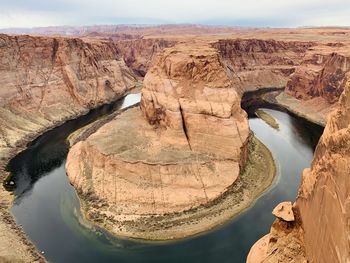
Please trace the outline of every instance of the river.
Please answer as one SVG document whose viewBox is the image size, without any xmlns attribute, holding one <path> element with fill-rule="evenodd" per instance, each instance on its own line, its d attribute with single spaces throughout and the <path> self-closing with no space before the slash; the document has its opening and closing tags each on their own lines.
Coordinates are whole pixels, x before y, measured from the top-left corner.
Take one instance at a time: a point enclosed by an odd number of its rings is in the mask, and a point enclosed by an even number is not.
<svg viewBox="0 0 350 263">
<path fill-rule="evenodd" d="M 130 94 L 126 98 L 114 103 L 92 111 L 87 115 L 68 122 L 46 133 L 31 144 L 28 149 L 11 160 L 9 167 L 14 176 L 15 186 L 15 200 L 12 210 L 18 224 L 22 226 L 25 232 L 31 240 L 50 262 L 58 263 L 79 262 L 134 262 L 164 262 L 168 263 L 175 262 L 199 262 L 203 263 L 208 262 L 244 262 L 251 246 L 262 236 L 268 232 L 274 219 L 271 213 L 272 209 L 281 201 L 294 200 L 297 193 L 301 174 L 303 169 L 310 166 L 316 142 L 319 138 L 320 132 L 315 132 L 313 125 L 282 111 L 270 109 L 263 109 L 277 120 L 279 124 L 279 130 L 274 129 L 255 116 L 250 116 L 249 121 L 251 129 L 260 140 L 270 149 L 276 162 L 277 168 L 277 174 L 275 182 L 264 195 L 259 198 L 250 208 L 234 219 L 224 225 L 206 233 L 182 240 L 167 242 L 150 242 L 116 238 L 103 231 L 80 223 L 81 219 L 78 198 L 74 189 L 69 183 L 65 170 L 65 163 L 68 150 L 66 139 L 70 133 L 92 121 L 117 109 L 123 108 L 138 102 L 140 98 L 140 94 Z"/>
</svg>

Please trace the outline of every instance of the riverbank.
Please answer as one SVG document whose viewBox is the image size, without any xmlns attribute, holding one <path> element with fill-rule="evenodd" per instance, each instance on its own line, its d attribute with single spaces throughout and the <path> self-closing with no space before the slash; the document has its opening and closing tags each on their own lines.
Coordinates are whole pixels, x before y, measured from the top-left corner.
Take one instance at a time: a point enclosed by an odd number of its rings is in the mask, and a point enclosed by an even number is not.
<svg viewBox="0 0 350 263">
<path fill-rule="evenodd" d="M 330 112 L 334 109 L 334 105 L 328 103 L 327 101 L 320 97 L 314 98 L 310 100 L 304 101 L 299 100 L 294 97 L 289 95 L 282 91 L 275 99 L 280 106 L 285 107 L 289 111 L 300 117 L 320 126 L 325 127 L 327 121 L 327 117 Z"/>
<path fill-rule="evenodd" d="M 9 210 L 11 207 L 14 198 L 12 193 L 8 192 L 2 188 L 0 191 L 0 258 L 0 262 L 38 262 L 36 263 L 46 262 L 46 261 L 42 254 L 38 252 L 35 246 L 28 239 L 21 227 L 17 225 L 15 220 L 13 216 Z"/>
<path fill-rule="evenodd" d="M 287 94 L 283 91 L 273 91 L 265 93 L 261 96 L 262 100 L 269 104 L 274 105 L 278 108 L 283 109 L 291 114 L 292 114 L 307 121 L 322 127 L 325 127 L 327 121 L 327 117 L 330 112 L 334 109 L 334 104 L 330 104 L 320 97 L 318 97 L 308 100 L 299 100 L 294 97 Z"/>
<path fill-rule="evenodd" d="M 61 125 L 69 120 L 70 119 L 64 119 L 51 126 L 43 128 L 35 132 L 30 134 L 24 138 L 13 148 L 9 151 L 5 152 L 0 152 L 0 184 L 1 182 L 0 192 L 0 262 L 4 261 L 5 262 L 45 262 L 44 254 L 38 251 L 37 250 L 32 242 L 28 240 L 27 236 L 22 229 L 16 222 L 10 210 L 12 206 L 15 197 L 13 193 L 6 190 L 4 186 L 6 181 L 8 181 L 11 175 L 4 170 L 10 160 L 23 151 L 32 143 L 36 141 L 41 135 Z M 140 83 L 136 87 L 128 91 L 120 97 L 120 95 L 115 99 L 115 103 L 129 94 L 138 93 L 140 92 Z M 70 118 L 71 120 L 86 114 L 90 111 L 84 111 L 80 116 L 75 115 Z M 109 104 L 114 102 L 111 101 L 106 103 Z M 103 107 L 103 106 L 100 105 L 96 108 Z"/>
<path fill-rule="evenodd" d="M 269 107 L 287 112 L 292 115 L 305 120 L 306 121 L 324 128 L 326 124 L 328 115 L 334 108 L 336 104 L 330 104 L 324 99 L 320 97 L 316 97 L 312 99 L 308 100 L 301 100 L 294 97 L 284 92 L 284 88 L 263 88 L 256 91 L 248 91 L 243 94 L 242 101 L 242 108 L 246 108 L 248 113 L 254 113 L 257 108 Z"/>
<path fill-rule="evenodd" d="M 218 224 L 221 224 L 225 222 L 234 216 L 239 213 L 239 209 L 242 211 L 247 208 L 241 207 L 236 209 L 236 211 L 229 211 L 224 209 L 224 206 L 222 206 L 222 211 L 217 213 L 222 214 L 218 216 L 222 223 L 215 223 L 214 220 L 215 218 L 208 218 L 206 223 L 209 229 L 214 227 Z M 173 221 L 175 226 L 170 226 L 170 228 L 179 229 L 184 227 L 182 222 L 183 218 L 181 217 L 174 217 Z M 40 256 L 40 254 L 36 252 L 35 248 L 32 244 L 31 246 L 27 245 L 20 245 L 24 248 L 32 249 L 36 254 Z M 143 229 L 149 227 L 153 228 L 157 226 L 152 226 L 153 223 L 149 221 L 145 221 L 145 226 Z M 9 214 L 8 210 L 11 206 L 10 204 L 12 203 L 13 197 L 9 198 L 8 206 L 4 209 Z M 15 221 L 9 228 L 8 233 L 14 232 L 10 230 L 16 227 Z M 19 241 L 16 241 L 17 244 L 21 244 L 22 241 L 20 241 L 23 236 L 25 241 L 28 241 L 23 233 L 22 237 L 19 237 Z M 190 223 L 189 228 L 193 227 L 192 228 L 195 234 L 197 228 L 199 227 L 194 224 L 192 227 Z M 189 210 L 186 217 L 191 219 L 191 214 Z M 158 218 L 161 224 L 164 218 Z M 160 236 L 164 230 L 158 230 Z M 32 256 L 31 260 L 25 260 L 28 261 L 32 261 L 36 258 Z M 193 217 L 192 221 L 195 221 L 199 218 Z M 228 201 L 228 207 L 233 202 Z M 252 204 L 246 204 L 246 207 L 250 207 L 248 206 Z M 4 245 L 8 248 L 8 243 Z M 219 210 L 220 206 L 216 206 Z M 94 130 L 91 125 L 91 130 Z M 155 236 L 154 239 L 158 239 Z M 10 248 L 8 251 L 12 251 Z M 45 260 L 42 258 L 41 256 L 41 260 Z M 4 192 L 7 194 L 9 192 Z M 10 214 L 10 215 L 12 219 L 12 215 Z M 216 215 L 211 216 L 216 217 Z M 133 227 L 135 226 L 131 226 L 131 228 Z M 89 129 L 85 130 L 88 131 Z M 198 209 L 201 210 L 202 208 Z M 91 133 L 86 133 L 89 134 Z M 0 199 L 3 200 L 5 199 Z M 17 250 L 12 250 L 15 251 Z M 231 213 L 231 217 L 230 216 Z"/>
<path fill-rule="evenodd" d="M 98 217 L 93 218 L 88 214 L 90 205 L 86 202 L 85 198 L 82 199 L 80 195 L 82 213 L 85 219 L 119 236 L 137 238 L 151 240 L 165 240 L 178 239 L 205 232 L 212 229 L 220 226 L 241 213 L 252 205 L 262 193 L 263 193 L 272 185 L 276 173 L 276 169 L 271 152 L 255 137 L 251 135 L 248 148 L 248 159 L 244 170 L 236 181 L 218 198 L 204 205 L 178 213 L 171 213 L 162 215 L 142 216 L 132 220 L 114 221 L 113 227 L 105 218 Z"/>
</svg>

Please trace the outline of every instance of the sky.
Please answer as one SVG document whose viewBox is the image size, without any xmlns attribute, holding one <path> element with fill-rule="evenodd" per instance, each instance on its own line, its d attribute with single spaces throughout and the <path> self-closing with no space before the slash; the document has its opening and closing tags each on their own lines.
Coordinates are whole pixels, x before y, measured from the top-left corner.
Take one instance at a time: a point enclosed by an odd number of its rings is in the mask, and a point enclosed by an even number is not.
<svg viewBox="0 0 350 263">
<path fill-rule="evenodd" d="M 180 24 L 184 23 L 216 25 L 262 27 L 288 27 L 311 26 L 350 26 L 350 0 L 170 0 L 100 0 L 96 1 L 80 0 L 0 0 L 0 28 L 17 27 L 28 27 L 74 25 L 121 24 Z"/>
</svg>

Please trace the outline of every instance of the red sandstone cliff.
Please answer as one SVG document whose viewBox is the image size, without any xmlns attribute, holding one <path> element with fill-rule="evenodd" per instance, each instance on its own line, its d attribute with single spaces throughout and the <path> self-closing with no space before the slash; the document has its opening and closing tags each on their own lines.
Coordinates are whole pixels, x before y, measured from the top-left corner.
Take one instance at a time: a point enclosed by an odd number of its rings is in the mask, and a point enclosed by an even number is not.
<svg viewBox="0 0 350 263">
<path fill-rule="evenodd" d="M 228 67 L 229 75 L 233 82 L 234 87 L 241 93 L 246 91 L 264 87 L 284 87 L 297 66 L 299 65 L 307 49 L 315 44 L 308 42 L 278 41 L 274 40 L 244 39 L 237 39 L 235 40 L 220 40 L 212 45 L 219 50 L 225 64 Z"/>
<path fill-rule="evenodd" d="M 172 221 L 174 217 L 184 214 L 205 204 L 209 204 L 224 194 L 237 179 L 246 157 L 249 131 L 246 113 L 240 107 L 240 98 L 227 75 L 218 51 L 205 42 L 186 44 L 178 44 L 159 53 L 152 66 L 146 75 L 142 92 L 141 109 L 130 109 L 101 127 L 92 135 L 72 147 L 67 158 L 66 168 L 70 181 L 84 200 L 89 200 L 92 195 L 96 201 L 88 202 L 88 218 L 99 222 L 116 234 L 145 238 L 166 239 L 185 236 L 203 231 L 207 228 L 207 224 L 196 226 L 186 232 Z M 156 228 L 158 218 L 163 218 L 165 228 Z M 151 226 L 144 230 L 145 222 L 150 222 Z M 103 207 L 96 207 L 96 203 L 102 203 Z"/>
<path fill-rule="evenodd" d="M 310 169 L 305 169 L 302 178 L 297 199 L 292 212 L 295 216 L 295 221 L 287 222 L 282 218 L 278 218 L 272 226 L 270 234 L 258 241 L 253 247 L 246 262 L 317 262 L 321 263 L 336 262 L 350 262 L 349 224 L 350 212 L 349 207 L 350 143 L 350 82 L 346 78 L 341 80 L 344 90 L 334 111 L 330 114 L 326 127 L 315 152 L 314 160 Z M 324 73 L 325 81 L 332 79 L 338 80 L 339 72 L 347 67 L 341 67 L 333 71 L 335 76 Z M 333 55 L 329 58 L 338 66 L 344 66 L 345 59 Z M 332 69 L 337 67 L 326 65 Z"/>
<path fill-rule="evenodd" d="M 142 76 L 144 76 L 148 70 L 156 54 L 163 49 L 167 47 L 173 46 L 176 42 L 175 40 L 171 40 L 161 39 L 156 38 L 154 39 L 148 39 L 128 40 L 124 40 L 116 41 L 116 46 L 120 53 L 123 57 L 127 65 Z"/>
<path fill-rule="evenodd" d="M 0 128 L 0 158 L 6 158 L 13 149 L 24 141 L 65 120 L 79 115 L 96 106 L 116 99 L 121 96 L 135 85 L 136 80 L 132 72 L 125 64 L 113 43 L 96 41 L 86 42 L 79 39 L 50 38 L 23 36 L 14 36 L 0 35 L 0 74 L 1 78 L 0 95 L 0 120 L 2 124 Z"/>
<path fill-rule="evenodd" d="M 350 70 L 350 65 L 348 57 L 337 53 L 325 54 L 311 52 L 313 53 L 308 54 L 301 65 L 291 77 L 286 86 L 286 93 L 294 96 L 299 99 L 306 100 L 318 97 L 322 97 L 329 103 L 335 103 L 339 98 L 344 89 L 348 73 Z"/>
<path fill-rule="evenodd" d="M 338 107 L 330 116 L 323 135 L 317 147 L 311 168 L 304 171 L 296 205 L 299 210 L 304 233 L 304 237 L 307 259 L 312 262 L 350 262 L 350 245 L 349 240 L 350 230 L 349 225 L 350 215 L 349 196 L 350 182 L 349 178 L 350 174 L 350 81 L 346 80 L 344 84 L 344 92 L 340 98 Z"/>
<path fill-rule="evenodd" d="M 228 158 L 239 159 L 240 154 L 237 150 L 235 139 L 242 132 L 247 129 L 247 118 L 240 108 L 240 98 L 229 77 L 227 68 L 221 58 L 219 52 L 205 43 L 183 44 L 178 44 L 173 48 L 165 50 L 155 63 L 155 65 L 146 76 L 142 93 L 141 108 L 146 117 L 151 124 L 174 129 L 184 129 L 190 146 L 194 150 L 200 149 L 216 155 Z M 244 143 L 246 136 L 244 131 L 240 143 Z M 218 125 L 222 128 L 217 130 Z"/>
</svg>

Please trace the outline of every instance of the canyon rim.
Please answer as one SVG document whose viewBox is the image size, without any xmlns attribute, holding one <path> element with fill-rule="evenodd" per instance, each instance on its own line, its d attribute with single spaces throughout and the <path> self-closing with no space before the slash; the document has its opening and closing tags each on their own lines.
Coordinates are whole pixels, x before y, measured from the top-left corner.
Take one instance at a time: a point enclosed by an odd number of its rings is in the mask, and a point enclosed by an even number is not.
<svg viewBox="0 0 350 263">
<path fill-rule="evenodd" d="M 324 132 L 316 148 L 311 167 L 305 170 L 300 178 L 300 185 L 296 201 L 286 200 L 267 213 L 276 216 L 270 231 L 253 246 L 247 258 L 247 262 L 349 262 L 348 232 L 349 152 L 350 32 L 348 28 L 251 29 L 247 28 L 172 25 L 136 27 L 130 26 L 104 26 L 34 29 L 31 35 L 0 34 L 0 121 L 0 162 L 2 187 L 0 191 L 0 261 L 45 262 L 45 253 L 39 252 L 28 238 L 28 233 L 17 224 L 10 211 L 16 196 L 4 189 L 16 190 L 17 182 L 6 168 L 10 160 L 32 145 L 40 135 L 105 104 L 112 104 L 131 93 L 140 93 L 140 104 L 106 114 L 77 129 L 73 134 L 64 164 L 67 178 L 76 191 L 80 200 L 83 217 L 91 223 L 118 236 L 152 240 L 177 239 L 213 231 L 238 217 L 248 209 L 254 209 L 254 203 L 278 181 L 279 171 L 274 157 L 266 145 L 255 136 L 249 124 L 249 118 L 260 114 L 254 111 L 262 107 L 277 109 L 324 128 Z M 265 120 L 279 129 L 278 121 L 265 114 Z"/>
</svg>

